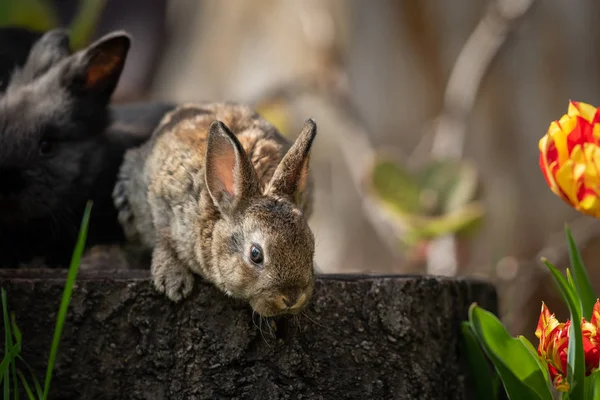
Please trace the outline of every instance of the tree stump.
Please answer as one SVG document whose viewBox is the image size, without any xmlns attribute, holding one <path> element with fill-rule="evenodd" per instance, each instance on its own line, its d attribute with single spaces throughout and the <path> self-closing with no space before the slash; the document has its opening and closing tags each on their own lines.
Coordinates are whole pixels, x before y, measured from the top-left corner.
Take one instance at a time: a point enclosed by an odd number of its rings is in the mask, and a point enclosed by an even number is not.
<svg viewBox="0 0 600 400">
<path fill-rule="evenodd" d="M 469 305 L 475 301 L 494 313 L 497 309 L 496 293 L 492 285 L 478 281 L 421 276 L 322 275 L 317 278 L 314 297 L 304 315 L 270 321 L 260 320 L 245 303 L 227 297 L 198 277 L 192 296 L 177 305 L 153 289 L 146 270 L 112 271 L 80 271 L 74 291 L 61 341 L 50 395 L 50 399 L 190 399 L 301 399 L 320 400 L 337 399 L 470 399 L 466 362 L 461 355 L 460 322 L 466 319 Z M 0 270 L 0 286 L 7 290 L 9 310 L 14 312 L 23 336 L 22 355 L 43 379 L 66 273 L 62 270 Z"/>
</svg>

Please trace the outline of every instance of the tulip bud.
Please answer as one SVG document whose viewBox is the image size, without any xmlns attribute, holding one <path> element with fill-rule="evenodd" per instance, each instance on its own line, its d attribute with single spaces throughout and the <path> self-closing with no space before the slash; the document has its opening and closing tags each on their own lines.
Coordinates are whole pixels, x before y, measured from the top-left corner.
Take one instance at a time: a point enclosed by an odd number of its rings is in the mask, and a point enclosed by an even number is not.
<svg viewBox="0 0 600 400">
<path fill-rule="evenodd" d="M 567 381 L 567 365 L 569 338 L 570 320 L 564 323 L 560 323 L 553 313 L 552 315 L 546 305 L 542 302 L 542 307 L 537 327 L 535 333 L 540 340 L 538 348 L 538 354 L 542 361 L 547 364 L 550 377 L 555 387 L 558 391 L 565 392 L 569 391 L 570 385 Z M 597 301 L 594 307 L 594 314 L 590 323 L 582 318 L 581 324 L 584 354 L 586 369 L 586 377 L 597 370 L 600 362 L 600 337 L 598 336 L 600 325 L 597 316 L 600 316 L 600 301 Z"/>
</svg>

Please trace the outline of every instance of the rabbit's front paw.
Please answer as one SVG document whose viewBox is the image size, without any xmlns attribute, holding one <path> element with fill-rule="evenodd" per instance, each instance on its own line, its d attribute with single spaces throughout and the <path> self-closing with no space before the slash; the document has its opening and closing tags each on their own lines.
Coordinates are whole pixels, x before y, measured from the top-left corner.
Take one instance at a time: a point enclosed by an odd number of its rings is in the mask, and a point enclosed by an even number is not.
<svg viewBox="0 0 600 400">
<path fill-rule="evenodd" d="M 193 289 L 194 279 L 192 272 L 188 269 L 175 257 L 169 256 L 173 253 L 163 251 L 159 248 L 156 248 L 153 255 L 152 270 L 153 283 L 156 290 L 167 295 L 168 298 L 175 302 L 178 302 L 189 295 Z"/>
<path fill-rule="evenodd" d="M 155 288 L 160 292 L 165 293 L 170 300 L 178 302 L 189 295 L 193 288 L 194 279 L 193 274 L 186 269 L 183 269 L 175 271 L 172 270 L 162 272 L 154 275 L 153 280 Z"/>
</svg>

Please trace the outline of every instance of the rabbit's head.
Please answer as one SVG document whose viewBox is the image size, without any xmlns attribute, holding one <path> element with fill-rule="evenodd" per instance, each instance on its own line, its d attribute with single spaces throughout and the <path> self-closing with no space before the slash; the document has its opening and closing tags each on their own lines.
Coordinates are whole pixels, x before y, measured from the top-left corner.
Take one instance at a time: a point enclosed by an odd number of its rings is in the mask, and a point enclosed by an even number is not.
<svg viewBox="0 0 600 400">
<path fill-rule="evenodd" d="M 14 72 L 4 93 L 0 93 L 0 222 L 21 223 L 42 218 L 52 217 L 58 223 L 69 214 L 68 205 L 80 197 L 87 196 L 97 170 L 101 168 L 103 154 L 99 148 L 104 131 L 110 120 L 108 104 L 121 74 L 130 45 L 130 37 L 123 32 L 114 32 L 103 37 L 81 51 L 71 53 L 67 32 L 56 29 L 47 32 L 34 44 L 23 67 Z"/>
<path fill-rule="evenodd" d="M 309 178 L 309 152 L 316 133 L 316 125 L 313 120 L 308 120 L 297 139 L 277 167 L 268 185 L 262 192 L 258 177 L 244 149 L 234 134 L 222 122 L 214 121 L 210 128 L 206 152 L 205 181 L 209 195 L 205 199 L 219 216 L 215 224 L 210 242 L 211 272 L 214 283 L 232 296 L 247 299 L 254 310 L 263 316 L 272 316 L 280 314 L 295 314 L 304 308 L 312 295 L 314 274 L 313 267 L 315 240 L 303 210 L 304 197 Z"/>
</svg>

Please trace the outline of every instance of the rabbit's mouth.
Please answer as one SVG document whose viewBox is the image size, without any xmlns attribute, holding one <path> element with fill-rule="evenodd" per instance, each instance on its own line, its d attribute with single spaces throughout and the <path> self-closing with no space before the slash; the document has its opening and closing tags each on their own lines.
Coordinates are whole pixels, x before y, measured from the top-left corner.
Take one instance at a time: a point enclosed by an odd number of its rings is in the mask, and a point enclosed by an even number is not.
<svg viewBox="0 0 600 400">
<path fill-rule="evenodd" d="M 13 194 L 8 195 L 0 193 L 0 223 L 7 224 L 12 224 L 25 223 L 35 219 L 43 218 L 43 217 L 47 211 L 45 205 L 42 205 L 31 202 L 30 199 L 21 195 Z"/>
<path fill-rule="evenodd" d="M 308 302 L 310 296 L 309 292 L 302 292 L 293 298 L 288 295 L 282 295 L 282 294 L 268 298 L 259 298 L 250 300 L 250 304 L 254 311 L 264 317 L 272 317 L 284 315 L 286 314 L 293 315 L 297 314 L 303 310 Z"/>
</svg>

